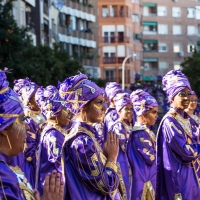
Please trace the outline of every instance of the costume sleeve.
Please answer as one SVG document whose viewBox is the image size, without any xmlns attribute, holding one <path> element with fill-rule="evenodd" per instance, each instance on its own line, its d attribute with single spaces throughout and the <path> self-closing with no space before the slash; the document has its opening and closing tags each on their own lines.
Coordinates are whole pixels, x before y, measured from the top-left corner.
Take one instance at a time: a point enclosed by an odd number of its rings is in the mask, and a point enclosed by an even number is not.
<svg viewBox="0 0 200 200">
<path fill-rule="evenodd" d="M 55 169 L 59 171 L 59 172 L 63 171 L 61 169 L 61 162 L 62 150 L 62 146 L 64 139 L 64 137 L 62 133 L 54 129 L 51 129 L 45 133 L 43 140 L 43 144 L 44 148 L 46 148 L 48 156 L 48 160 L 50 163 L 54 163 L 55 167 Z"/>
<path fill-rule="evenodd" d="M 155 164 L 156 152 L 154 141 L 147 135 L 149 134 L 144 131 L 137 131 L 132 133 L 133 140 L 132 141 L 132 145 L 135 150 L 136 151 L 138 152 L 141 157 L 142 155 L 142 157 L 146 163 L 146 164 L 151 165 Z"/>
<path fill-rule="evenodd" d="M 38 145 L 38 139 L 40 131 L 39 127 L 38 126 L 31 118 L 27 118 L 26 121 L 26 123 L 29 128 L 29 129 L 26 133 L 26 142 L 24 152 L 24 156 L 27 162 L 32 162 L 34 165 L 36 162 L 36 149 Z"/>
<path fill-rule="evenodd" d="M 162 130 L 164 134 L 165 139 L 167 142 L 169 146 L 169 147 L 174 155 L 179 155 L 183 161 L 188 162 L 190 162 L 194 160 L 199 156 L 200 152 L 200 145 L 198 144 L 192 144 L 191 139 L 187 139 L 190 137 L 185 135 L 182 128 L 176 121 L 176 120 L 170 117 L 167 117 L 163 123 Z"/>
<path fill-rule="evenodd" d="M 21 193 L 20 191 L 18 182 L 16 178 L 16 175 L 12 175 L 14 174 L 10 173 L 10 170 L 7 170 L 7 166 L 6 168 L 5 164 L 0 163 L 0 199 L 3 200 L 20 200 L 21 198 Z"/>
<path fill-rule="evenodd" d="M 117 173 L 117 166 L 112 162 L 107 162 L 105 157 L 102 152 L 98 152 L 96 147 L 94 144 L 94 142 L 90 136 L 80 133 L 72 142 L 68 147 L 74 168 L 80 178 L 89 188 L 95 192 L 97 192 L 103 194 L 103 195 L 110 194 L 116 190 L 118 188 L 119 180 Z"/>
<path fill-rule="evenodd" d="M 119 122 L 115 124 L 112 126 L 111 132 L 115 133 L 119 140 L 119 146 L 123 152 L 126 152 L 127 141 L 126 136 L 126 131 L 123 125 Z"/>
</svg>

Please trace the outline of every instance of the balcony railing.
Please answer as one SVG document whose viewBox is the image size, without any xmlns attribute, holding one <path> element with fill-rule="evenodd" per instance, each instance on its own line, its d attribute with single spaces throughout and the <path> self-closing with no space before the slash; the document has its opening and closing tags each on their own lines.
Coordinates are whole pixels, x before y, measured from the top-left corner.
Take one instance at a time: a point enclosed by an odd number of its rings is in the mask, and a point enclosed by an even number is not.
<svg viewBox="0 0 200 200">
<path fill-rule="evenodd" d="M 102 40 L 103 38 L 103 43 L 129 43 L 130 42 L 130 38 L 129 37 L 119 36 L 112 36 L 108 37 L 103 37 Z"/>
<path fill-rule="evenodd" d="M 116 77 L 107 77 L 104 79 L 108 82 L 112 82 L 116 81 Z"/>
<path fill-rule="evenodd" d="M 103 63 L 106 64 L 112 64 L 117 63 L 121 64 L 125 58 L 126 57 L 103 57 Z M 129 63 L 129 61 L 128 59 L 126 63 Z"/>
</svg>

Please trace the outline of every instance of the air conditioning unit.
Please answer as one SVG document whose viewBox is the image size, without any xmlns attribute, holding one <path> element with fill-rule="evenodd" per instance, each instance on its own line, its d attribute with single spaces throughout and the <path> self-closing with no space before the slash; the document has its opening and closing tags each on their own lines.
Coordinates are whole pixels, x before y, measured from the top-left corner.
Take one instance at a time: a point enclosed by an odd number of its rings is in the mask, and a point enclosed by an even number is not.
<svg viewBox="0 0 200 200">
<path fill-rule="evenodd" d="M 184 56 L 184 52 L 182 51 L 181 51 L 178 53 L 180 57 L 183 57 Z"/>
</svg>

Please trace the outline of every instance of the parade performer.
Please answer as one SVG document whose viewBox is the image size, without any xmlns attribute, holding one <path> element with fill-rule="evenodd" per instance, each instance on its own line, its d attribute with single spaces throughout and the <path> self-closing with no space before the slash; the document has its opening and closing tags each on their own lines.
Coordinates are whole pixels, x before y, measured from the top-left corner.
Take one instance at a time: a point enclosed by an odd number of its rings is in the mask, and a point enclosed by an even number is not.
<svg viewBox="0 0 200 200">
<path fill-rule="evenodd" d="M 35 95 L 36 102 L 38 105 L 41 111 L 44 115 L 46 117 L 47 121 L 41 133 L 40 142 L 38 149 L 37 156 L 37 163 L 36 178 L 35 187 L 39 190 L 40 194 L 43 194 L 43 188 L 46 174 L 50 172 L 55 169 L 59 172 L 62 172 L 61 161 L 62 151 L 62 147 L 65 135 L 67 134 L 67 125 L 69 125 L 71 119 L 71 115 L 70 111 L 65 108 L 63 104 L 63 101 L 59 94 L 58 89 L 54 86 L 49 85 L 45 88 L 39 88 Z"/>
<path fill-rule="evenodd" d="M 118 120 L 114 123 L 109 131 L 110 131 L 116 134 L 119 139 L 119 152 L 117 160 L 117 162 L 119 165 L 119 169 L 121 169 L 122 177 L 120 177 L 124 183 L 124 185 L 123 189 L 126 190 L 127 199 L 131 199 L 130 198 L 131 180 L 132 176 L 126 152 L 128 140 L 133 127 L 130 119 L 132 119 L 133 115 L 133 108 L 132 103 L 130 99 L 130 95 L 126 93 L 120 93 L 115 96 L 115 104 L 117 112 L 119 116 Z"/>
<path fill-rule="evenodd" d="M 20 166 L 24 171 L 26 176 L 34 189 L 35 185 L 35 181 L 36 159 L 36 149 L 38 145 L 39 142 L 40 132 L 39 124 L 43 123 L 45 121 L 45 117 L 41 114 L 40 110 L 35 101 L 35 95 L 37 88 L 38 90 L 38 85 L 30 80 L 31 79 L 28 78 L 24 79 L 19 79 L 14 81 L 14 86 L 13 91 L 17 94 L 23 105 L 23 109 L 26 116 L 25 122 L 29 129 L 26 133 L 26 141 L 25 148 L 23 154 L 24 155 L 18 155 L 15 159 L 17 164 L 21 162 Z"/>
<path fill-rule="evenodd" d="M 155 134 L 151 131 L 149 127 L 154 125 L 157 119 L 158 115 L 158 105 L 156 99 L 146 92 L 141 89 L 139 89 L 131 93 L 131 102 L 132 100 L 134 110 L 137 116 L 137 120 L 134 126 L 128 142 L 127 149 L 127 154 L 131 168 L 132 172 L 132 183 L 131 196 L 131 200 L 144 200 L 142 199 L 152 200 L 155 198 L 156 178 L 156 151 Z"/>
<path fill-rule="evenodd" d="M 108 82 L 106 85 L 106 86 L 105 90 L 110 103 L 109 107 L 106 111 L 105 115 L 103 131 L 104 135 L 104 139 L 106 142 L 107 138 L 107 135 L 108 131 L 111 127 L 113 124 L 118 118 L 119 117 L 117 112 L 115 108 L 115 104 L 114 101 L 116 94 L 121 93 L 123 93 L 123 91 L 118 83 L 114 82 Z"/>
<path fill-rule="evenodd" d="M 69 108 L 75 115 L 74 121 L 72 123 L 71 130 L 65 138 L 65 141 L 63 147 L 63 157 L 62 161 L 64 166 L 64 171 L 66 184 L 65 188 L 66 194 L 66 198 L 70 200 L 81 200 L 85 199 L 90 200 L 102 200 L 121 199 L 118 190 L 119 181 L 116 161 L 119 148 L 118 140 L 114 134 L 110 133 L 108 135 L 108 140 L 105 145 L 104 152 L 97 141 L 98 134 L 92 125 L 97 122 L 102 122 L 104 114 L 104 100 L 101 89 L 94 83 L 88 80 L 87 76 L 83 74 L 77 75 L 66 79 L 60 86 L 60 94 L 65 100 L 71 104 Z"/>
<path fill-rule="evenodd" d="M 9 84 L 5 72 L 0 70 L 0 199 L 5 200 L 28 200 L 33 199 L 39 200 L 40 196 L 33 191 L 31 186 L 24 175 L 23 171 L 18 167 L 20 166 L 13 165 L 13 158 L 18 154 L 23 151 L 26 135 L 26 127 L 24 121 L 24 116 L 23 111 L 20 100 L 13 90 L 9 88 Z M 45 191 L 44 195 L 41 199 L 44 200 L 50 200 L 55 199 L 61 200 L 64 192 L 63 189 L 63 185 L 60 184 L 60 174 L 57 174 L 55 170 L 51 176 L 47 176 L 45 181 Z M 56 188 L 56 190 L 51 190 L 51 187 Z"/>
<path fill-rule="evenodd" d="M 188 107 L 189 103 L 189 99 L 191 94 L 191 89 L 190 84 L 186 76 L 179 70 L 171 70 L 164 76 L 162 82 L 164 86 L 164 91 L 167 93 L 170 104 L 170 109 L 163 119 L 161 123 L 158 131 L 157 140 L 157 172 L 156 195 L 156 200 L 166 199 L 183 200 L 190 200 L 199 199 L 200 195 L 199 182 L 200 178 L 199 169 L 199 163 L 197 158 L 200 156 L 200 144 L 198 144 L 198 136 L 196 126 L 193 126 L 193 122 L 194 122 L 184 110 Z"/>
<path fill-rule="evenodd" d="M 195 110 L 198 104 L 198 99 L 196 94 L 193 90 L 192 92 L 191 90 L 190 101 L 189 105 L 187 109 L 185 109 L 185 113 L 186 111 L 189 116 L 190 114 L 191 119 L 192 117 L 193 119 L 198 125 L 199 127 L 200 123 L 200 118 L 195 114 Z"/>
</svg>

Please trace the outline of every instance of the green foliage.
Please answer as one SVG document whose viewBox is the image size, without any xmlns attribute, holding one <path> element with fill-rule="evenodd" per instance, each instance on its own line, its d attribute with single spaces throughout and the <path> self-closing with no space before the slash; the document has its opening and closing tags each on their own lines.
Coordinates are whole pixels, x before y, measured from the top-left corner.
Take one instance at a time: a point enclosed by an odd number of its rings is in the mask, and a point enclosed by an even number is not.
<svg viewBox="0 0 200 200">
<path fill-rule="evenodd" d="M 97 79 L 91 78 L 89 79 L 96 83 L 99 87 L 101 87 L 105 88 L 106 84 L 106 80 L 104 80 L 99 78 Z"/>
<path fill-rule="evenodd" d="M 83 71 L 83 69 L 77 60 L 72 60 L 66 51 L 61 50 L 59 46 L 55 44 L 53 48 L 46 46 L 41 45 L 35 46 L 32 45 L 29 37 L 28 36 L 28 28 L 19 28 L 16 23 L 16 22 L 11 14 L 12 6 L 12 2 L 9 2 L 4 5 L 6 6 L 1 7 L 2 12 L 0 12 L 0 69 L 7 67 L 12 70 L 12 73 L 8 74 L 8 79 L 12 86 L 12 82 L 16 79 L 29 77 L 33 81 L 40 85 L 46 86 L 51 84 L 53 85 L 57 85 L 58 81 L 62 81 L 67 77 L 74 75 L 76 75 L 78 71 Z"/>
<path fill-rule="evenodd" d="M 183 72 L 188 78 L 190 82 L 192 88 L 197 94 L 199 98 L 200 96 L 200 52 L 194 52 L 194 54 L 190 57 L 186 58 L 184 62 L 181 64 L 183 67 Z"/>
</svg>

